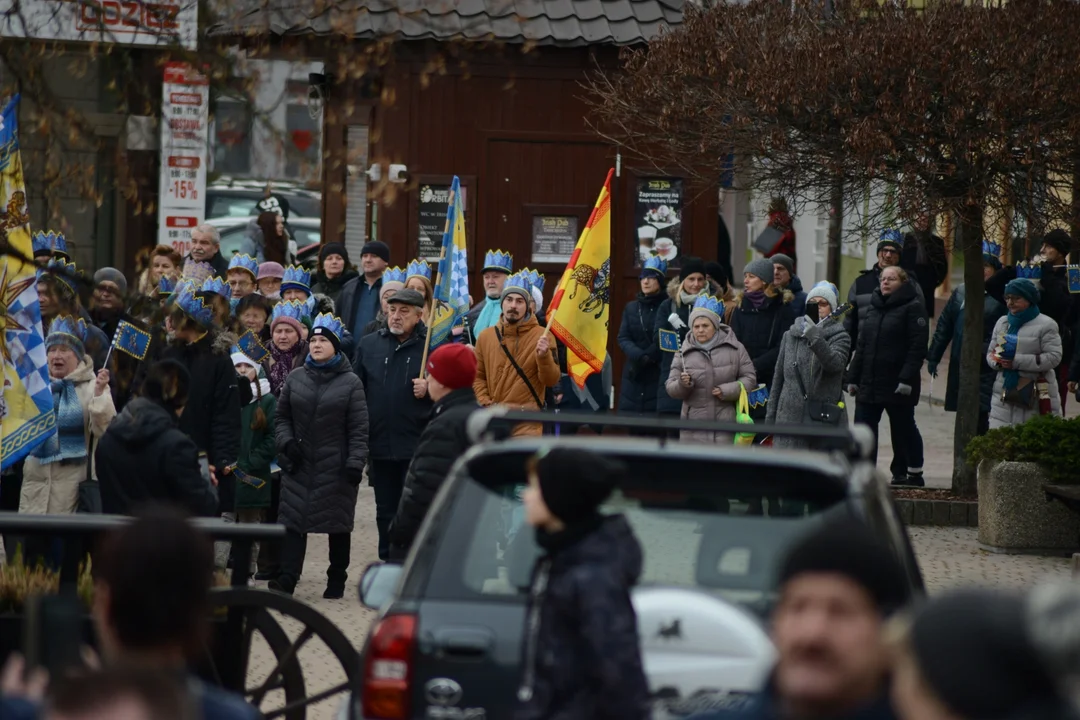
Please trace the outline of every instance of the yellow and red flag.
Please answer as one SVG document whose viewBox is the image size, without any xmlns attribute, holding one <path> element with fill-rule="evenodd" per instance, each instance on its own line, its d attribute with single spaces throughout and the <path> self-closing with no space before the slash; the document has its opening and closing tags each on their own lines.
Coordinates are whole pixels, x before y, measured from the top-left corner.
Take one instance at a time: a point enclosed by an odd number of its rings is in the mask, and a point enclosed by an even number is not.
<svg viewBox="0 0 1080 720">
<path fill-rule="evenodd" d="M 589 374 L 601 372 L 607 355 L 610 290 L 611 224 L 611 203 L 610 186 L 614 170 L 608 174 L 588 222 L 581 235 L 549 307 L 548 322 L 552 333 L 567 346 L 567 371 L 579 389 L 583 387 Z"/>
</svg>

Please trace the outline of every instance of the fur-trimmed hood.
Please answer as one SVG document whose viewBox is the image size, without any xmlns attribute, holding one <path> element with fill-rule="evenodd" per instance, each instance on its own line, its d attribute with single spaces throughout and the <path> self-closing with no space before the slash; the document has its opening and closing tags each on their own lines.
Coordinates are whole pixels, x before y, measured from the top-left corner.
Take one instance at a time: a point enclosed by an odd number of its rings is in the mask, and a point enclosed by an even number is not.
<svg viewBox="0 0 1080 720">
<path fill-rule="evenodd" d="M 782 303 L 786 305 L 791 303 L 794 301 L 795 295 L 788 289 L 784 289 L 779 296 L 782 300 Z M 744 297 L 744 291 L 740 290 L 734 294 L 733 300 L 736 307 L 741 307 Z"/>
<path fill-rule="evenodd" d="M 334 300 L 326 294 L 318 293 L 313 293 L 314 305 L 314 315 L 325 313 L 336 315 L 336 310 Z"/>
</svg>

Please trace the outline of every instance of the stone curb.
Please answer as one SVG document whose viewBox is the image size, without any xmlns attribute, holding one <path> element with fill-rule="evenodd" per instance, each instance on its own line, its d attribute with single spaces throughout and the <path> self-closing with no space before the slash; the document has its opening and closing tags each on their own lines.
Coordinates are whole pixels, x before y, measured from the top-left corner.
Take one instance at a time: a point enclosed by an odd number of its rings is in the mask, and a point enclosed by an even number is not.
<svg viewBox="0 0 1080 720">
<path fill-rule="evenodd" d="M 914 526 L 978 527 L 978 501 L 968 501 L 895 498 L 895 503 L 904 525 Z"/>
</svg>

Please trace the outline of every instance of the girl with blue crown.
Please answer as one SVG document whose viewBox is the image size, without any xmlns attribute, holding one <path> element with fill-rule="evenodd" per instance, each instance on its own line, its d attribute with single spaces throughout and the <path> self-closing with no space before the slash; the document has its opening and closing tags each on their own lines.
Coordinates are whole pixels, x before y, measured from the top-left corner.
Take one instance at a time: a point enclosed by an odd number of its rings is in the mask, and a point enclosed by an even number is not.
<svg viewBox="0 0 1080 720">
<path fill-rule="evenodd" d="M 423 319 L 425 323 L 428 321 L 433 295 L 432 272 L 430 264 L 423 260 L 417 259 L 410 262 L 407 267 L 405 288 L 419 291 L 424 298 Z"/>
<path fill-rule="evenodd" d="M 350 557 L 350 546 L 358 491 L 368 456 L 368 414 L 363 384 L 341 351 L 344 327 L 337 317 L 321 313 L 313 322 L 306 361 L 302 369 L 289 374 L 278 400 L 275 430 L 279 461 L 283 471 L 278 521 L 286 527 L 286 536 L 282 546 L 280 575 L 268 583 L 271 590 L 292 594 L 301 576 L 309 534 L 329 534 L 329 565 L 324 598 L 343 598 Z"/>
</svg>

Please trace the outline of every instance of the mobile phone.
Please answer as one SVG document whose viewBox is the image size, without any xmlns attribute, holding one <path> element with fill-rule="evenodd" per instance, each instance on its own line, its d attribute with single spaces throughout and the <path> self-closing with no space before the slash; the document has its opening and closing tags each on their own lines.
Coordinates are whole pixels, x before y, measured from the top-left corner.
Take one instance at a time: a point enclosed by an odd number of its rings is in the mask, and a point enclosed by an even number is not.
<svg viewBox="0 0 1080 720">
<path fill-rule="evenodd" d="M 819 320 L 819 311 L 817 303 L 808 301 L 805 307 L 805 314 L 808 320 L 810 320 L 812 324 L 816 324 Z"/>
<path fill-rule="evenodd" d="M 63 676 L 66 672 L 82 666 L 83 625 L 85 612 L 77 596 L 64 595 L 37 595 L 29 599 L 23 627 L 23 648 L 28 668 L 43 668 L 54 678 Z"/>
</svg>

